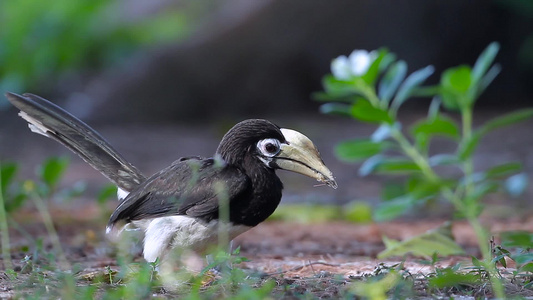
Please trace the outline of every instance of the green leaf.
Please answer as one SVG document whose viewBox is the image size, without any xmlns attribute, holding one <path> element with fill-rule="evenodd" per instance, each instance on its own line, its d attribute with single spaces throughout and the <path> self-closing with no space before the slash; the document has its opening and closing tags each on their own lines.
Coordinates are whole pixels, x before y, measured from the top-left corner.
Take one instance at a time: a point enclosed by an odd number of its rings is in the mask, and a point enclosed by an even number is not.
<svg viewBox="0 0 533 300">
<path fill-rule="evenodd" d="M 457 156 L 462 162 L 470 157 L 471 157 L 477 146 L 482 136 L 479 132 L 476 132 L 472 134 L 470 138 L 463 140 L 459 145 L 457 152 Z"/>
<path fill-rule="evenodd" d="M 18 171 L 18 166 L 16 163 L 12 163 L 2 162 L 0 170 L 0 180 L 1 178 L 0 185 L 1 190 L 0 192 L 6 193 L 6 190 L 14 178 Z"/>
<path fill-rule="evenodd" d="M 533 233 L 526 231 L 508 231 L 500 233 L 503 247 L 510 247 L 529 248 L 533 248 Z"/>
<path fill-rule="evenodd" d="M 393 174 L 408 174 L 420 171 L 420 169 L 418 165 L 410 160 L 402 159 L 391 158 L 383 161 L 374 169 L 374 172 L 380 173 Z"/>
<path fill-rule="evenodd" d="M 388 124 L 383 124 L 379 126 L 373 134 L 372 133 L 371 140 L 374 142 L 381 142 L 385 140 L 390 137 L 391 130 L 392 126 Z M 398 124 L 397 122 L 395 125 Z"/>
<path fill-rule="evenodd" d="M 382 155 L 378 154 L 369 158 L 363 163 L 359 169 L 359 172 L 358 172 L 360 176 L 366 176 L 370 174 L 374 171 L 378 164 L 379 164 L 386 158 Z"/>
<path fill-rule="evenodd" d="M 533 262 L 533 253 L 525 253 L 523 254 L 513 255 L 512 258 L 518 265 L 520 265 Z"/>
<path fill-rule="evenodd" d="M 526 189 L 528 185 L 529 180 L 527 174 L 523 173 L 521 173 L 509 177 L 505 182 L 505 188 L 506 190 L 511 196 L 516 197 L 522 195 Z"/>
<path fill-rule="evenodd" d="M 517 270 L 520 272 L 526 272 L 533 273 L 533 263 L 528 263 L 522 266 Z"/>
<path fill-rule="evenodd" d="M 422 177 L 411 177 L 407 182 L 406 189 L 410 196 L 417 200 L 421 200 L 433 197 L 440 192 L 441 187 L 444 185 L 444 182 L 438 182 L 438 183 L 426 180 L 426 178 Z"/>
<path fill-rule="evenodd" d="M 333 75 L 329 74 L 324 76 L 323 81 L 324 90 L 331 97 L 339 98 L 350 99 L 348 96 L 362 94 L 367 85 L 364 80 L 358 77 L 348 80 L 340 80 L 336 78 Z"/>
<path fill-rule="evenodd" d="M 397 93 L 392 102 L 391 106 L 391 110 L 397 111 L 402 104 L 410 97 L 413 90 L 424 82 L 434 71 L 433 66 L 429 66 L 418 70 L 409 75 L 400 87 Z"/>
<path fill-rule="evenodd" d="M 432 156 L 429 158 L 429 162 L 432 167 L 435 166 L 449 165 L 453 165 L 459 163 L 459 159 L 456 155 L 448 154 L 439 154 Z"/>
<path fill-rule="evenodd" d="M 408 195 L 404 195 L 388 201 L 380 203 L 380 205 L 375 209 L 374 214 L 374 219 L 379 222 L 388 221 L 393 219 L 403 214 L 413 207 L 415 200 Z"/>
<path fill-rule="evenodd" d="M 420 134 L 416 136 L 415 137 L 414 146 L 422 155 L 427 156 L 428 154 L 431 139 L 428 135 Z"/>
<path fill-rule="evenodd" d="M 276 210 L 269 218 L 269 220 L 279 220 L 303 223 L 318 223 L 329 222 L 333 220 L 339 220 L 342 215 L 340 206 L 336 205 L 313 204 L 305 203 L 303 204 L 284 204 L 281 208 Z"/>
<path fill-rule="evenodd" d="M 45 161 L 40 169 L 40 176 L 42 181 L 47 184 L 49 188 L 54 188 L 58 183 L 61 179 L 69 164 L 68 158 L 50 158 Z"/>
<path fill-rule="evenodd" d="M 498 65 L 494 65 L 494 66 L 489 69 L 489 70 L 477 85 L 477 89 L 475 92 L 474 97 L 478 97 L 492 82 L 500 72 L 502 68 Z"/>
<path fill-rule="evenodd" d="M 393 182 L 389 182 L 384 185 L 384 186 L 382 190 L 381 196 L 383 200 L 388 201 L 396 198 L 402 196 L 407 193 L 406 187 L 402 184 L 397 183 Z"/>
<path fill-rule="evenodd" d="M 472 81 L 475 83 L 479 82 L 489 68 L 492 64 L 499 50 L 499 45 L 497 42 L 493 42 L 488 45 L 486 49 L 481 53 L 476 62 L 473 68 L 471 73 Z"/>
<path fill-rule="evenodd" d="M 359 99 L 352 107 L 351 112 L 351 116 L 363 122 L 376 123 L 386 123 L 391 124 L 393 123 L 392 119 L 389 115 L 388 111 L 384 110 L 380 108 L 374 107 L 365 99 Z"/>
<path fill-rule="evenodd" d="M 372 173 L 398 174 L 410 174 L 414 172 L 419 172 L 420 168 L 413 162 L 409 160 L 398 158 L 388 158 L 384 156 L 380 155 L 375 155 L 366 160 L 360 168 L 359 171 L 359 176 L 366 176 Z"/>
<path fill-rule="evenodd" d="M 335 153 L 338 158 L 343 161 L 351 162 L 355 162 L 363 160 L 380 153 L 391 146 L 393 144 L 386 142 L 374 142 L 370 140 L 366 139 L 358 139 L 356 140 L 350 140 L 339 143 L 335 148 Z"/>
<path fill-rule="evenodd" d="M 345 220 L 350 222 L 362 224 L 365 223 L 370 223 L 372 220 L 372 207 L 368 203 L 359 201 L 352 201 L 343 207 L 342 212 Z"/>
<path fill-rule="evenodd" d="M 368 299 L 377 300 L 388 299 L 390 296 L 390 291 L 394 289 L 397 285 L 403 281 L 402 276 L 393 270 L 385 275 L 384 277 L 376 281 L 358 281 L 353 283 L 350 287 L 350 292 L 361 298 Z"/>
<path fill-rule="evenodd" d="M 27 195 L 23 193 L 17 193 L 19 194 L 12 195 L 7 199 L 5 199 L 9 201 L 6 201 L 5 206 L 6 212 L 11 212 L 15 211 L 20 208 L 24 204 L 27 199 Z"/>
<path fill-rule="evenodd" d="M 393 256 L 403 256 L 410 254 L 423 257 L 429 259 L 433 256 L 435 252 L 442 256 L 457 255 L 464 254 L 464 251 L 453 239 L 450 222 L 446 222 L 444 225 L 417 236 L 413 237 L 401 242 L 386 242 L 386 249 L 377 255 L 378 259 L 382 259 Z"/>
<path fill-rule="evenodd" d="M 114 198 L 113 199 L 117 197 L 117 190 L 118 190 L 117 186 L 110 184 L 100 190 L 97 197 L 97 201 L 99 204 L 103 204 L 107 202 L 110 198 Z"/>
<path fill-rule="evenodd" d="M 321 105 L 319 109 L 321 113 L 325 114 L 329 114 L 342 116 L 351 117 L 351 106 L 347 104 L 339 103 L 327 103 L 322 105 Z"/>
<path fill-rule="evenodd" d="M 497 191 L 499 187 L 498 183 L 491 181 L 482 181 L 474 185 L 473 191 L 470 193 L 468 197 L 464 199 L 464 201 L 467 206 L 471 206 L 472 209 L 478 209 L 480 205 L 479 201 L 478 200 L 484 196 L 486 195 Z"/>
<path fill-rule="evenodd" d="M 480 260 L 473 256 L 472 255 L 471 259 L 473 266 L 478 267 L 482 267 L 483 264 L 482 263 Z"/>
<path fill-rule="evenodd" d="M 504 178 L 517 173 L 521 171 L 523 169 L 521 164 L 516 162 L 511 162 L 513 163 L 507 163 L 495 166 L 489 169 L 485 172 L 485 178 Z"/>
<path fill-rule="evenodd" d="M 451 268 L 440 269 L 438 276 L 430 278 L 428 282 L 430 287 L 436 288 L 440 289 L 448 287 L 454 287 L 458 288 L 464 285 L 474 285 L 479 283 L 480 279 L 476 274 L 470 273 L 462 273 L 454 272 Z"/>
<path fill-rule="evenodd" d="M 455 139 L 459 138 L 460 134 L 459 128 L 455 121 L 449 118 L 439 115 L 431 119 L 424 120 L 414 124 L 411 129 L 413 136 L 423 135 L 430 136 L 436 136 L 438 135 L 451 137 Z"/>
<path fill-rule="evenodd" d="M 391 66 L 380 82 L 378 89 L 378 94 L 380 99 L 388 104 L 396 92 L 398 88 L 404 79 L 406 75 L 407 71 L 407 64 L 403 61 L 398 61 Z"/>
<path fill-rule="evenodd" d="M 384 49 L 379 49 L 378 51 L 378 55 L 376 58 L 369 67 L 365 74 L 360 77 L 368 84 L 368 85 L 373 86 L 375 81 L 379 75 L 379 72 L 381 68 L 381 65 L 384 60 L 388 54 L 388 50 Z"/>
<path fill-rule="evenodd" d="M 434 97 L 431 102 L 428 111 L 428 119 L 431 120 L 438 117 L 440 109 L 441 101 L 438 97 Z"/>
<path fill-rule="evenodd" d="M 441 76 L 441 96 L 444 107 L 450 110 L 458 110 L 458 109 L 471 106 L 474 99 L 467 94 L 472 84 L 471 77 L 471 70 L 469 66 L 463 65 L 445 70 Z"/>
<path fill-rule="evenodd" d="M 448 91 L 453 92 L 457 94 L 463 94 L 468 91 L 472 83 L 471 80 L 471 71 L 470 67 L 466 65 L 456 67 L 447 69 L 443 74 L 441 79 L 441 83 L 444 88 L 448 89 Z"/>
<path fill-rule="evenodd" d="M 530 119 L 533 115 L 533 108 L 529 108 L 515 111 L 493 119 L 487 122 L 482 126 L 476 130 L 474 132 L 470 138 L 461 142 L 458 148 L 457 156 L 462 160 L 463 160 L 471 156 L 477 147 L 478 143 L 484 135 L 496 129 L 511 125 L 520 122 Z"/>
<path fill-rule="evenodd" d="M 525 121 L 533 117 L 533 108 L 529 108 L 527 109 L 523 109 L 515 111 L 493 119 L 487 122 L 478 130 L 481 134 L 485 134 L 496 129 L 511 125 L 520 122 Z"/>
<path fill-rule="evenodd" d="M 381 203 L 377 208 L 374 214 L 376 221 L 386 221 L 397 217 L 403 214 L 420 202 L 436 197 L 440 191 L 441 186 L 445 183 L 435 183 L 424 180 L 424 178 L 412 177 L 408 181 L 404 187 L 398 187 L 389 194 L 384 197 L 387 201 Z"/>
<path fill-rule="evenodd" d="M 505 258 L 508 255 L 504 254 L 500 254 L 496 256 L 490 261 L 493 263 L 497 263 L 501 264 L 504 268 L 507 268 L 507 264 Z M 495 249 L 494 251 L 496 251 Z"/>
</svg>

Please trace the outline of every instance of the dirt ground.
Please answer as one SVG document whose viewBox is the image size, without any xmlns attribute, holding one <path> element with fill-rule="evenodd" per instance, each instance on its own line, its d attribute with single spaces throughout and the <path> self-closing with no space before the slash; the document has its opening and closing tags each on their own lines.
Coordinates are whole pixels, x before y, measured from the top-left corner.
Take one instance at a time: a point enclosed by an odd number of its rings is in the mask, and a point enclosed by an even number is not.
<svg viewBox="0 0 533 300">
<path fill-rule="evenodd" d="M 241 255 L 249 259 L 237 267 L 262 274 L 277 281 L 280 286 L 290 284 L 311 293 L 317 297 L 334 298 L 346 284 L 373 273 L 380 267 L 392 266 L 401 262 L 401 258 L 382 260 L 377 260 L 375 255 L 385 248 L 381 241 L 381 236 L 402 240 L 439 226 L 444 220 L 420 220 L 400 221 L 376 224 L 359 225 L 345 222 L 332 222 L 316 224 L 304 224 L 275 221 L 268 221 L 240 236 L 234 242 L 234 246 L 240 246 Z M 54 206 L 50 208 L 63 249 L 70 263 L 81 265 L 86 272 L 103 270 L 107 267 L 116 267 L 117 263 L 113 256 L 115 246 L 104 235 L 105 220 L 100 209 L 95 205 L 87 204 L 76 210 Z M 15 267 L 21 268 L 21 262 L 27 254 L 31 254 L 32 243 L 27 234 L 35 238 L 42 237 L 44 249 L 52 249 L 52 244 L 36 210 L 26 209 L 17 213 L 14 218 L 23 228 L 11 229 L 11 242 Z M 474 235 L 467 223 L 458 222 L 453 225 L 453 233 L 456 239 L 465 249 L 468 255 L 462 257 L 451 257 L 437 263 L 438 268 L 455 265 L 458 261 L 467 266 L 470 260 L 469 255 L 478 255 Z M 533 226 L 533 217 L 502 221 L 485 221 L 494 233 L 506 230 L 531 230 Z M 414 276 L 423 276 L 435 270 L 431 267 L 422 263 L 420 258 L 410 258 L 405 261 L 405 270 Z M 9 281 L 7 276 L 0 276 L 0 298 L 8 298 L 14 295 L 14 283 Z M 140 249 L 133 250 L 140 259 Z M 284 291 L 286 296 L 298 291 Z M 513 265 L 509 265 L 507 269 L 512 270 Z"/>
</svg>

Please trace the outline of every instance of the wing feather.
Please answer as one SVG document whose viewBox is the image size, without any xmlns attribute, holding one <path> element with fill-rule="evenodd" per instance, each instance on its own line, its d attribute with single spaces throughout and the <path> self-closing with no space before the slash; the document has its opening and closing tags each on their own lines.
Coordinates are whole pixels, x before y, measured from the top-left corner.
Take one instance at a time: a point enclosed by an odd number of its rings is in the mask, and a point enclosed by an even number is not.
<svg viewBox="0 0 533 300">
<path fill-rule="evenodd" d="M 240 169 L 218 165 L 214 159 L 200 159 L 195 157 L 177 161 L 170 166 L 154 175 L 126 197 L 113 213 L 107 227 L 112 228 L 116 223 L 122 220 L 129 222 L 137 220 L 173 215 L 186 215 L 209 220 L 218 218 L 219 205 L 220 199 L 227 198 L 228 203 L 240 197 L 248 191 L 249 179 Z"/>
</svg>

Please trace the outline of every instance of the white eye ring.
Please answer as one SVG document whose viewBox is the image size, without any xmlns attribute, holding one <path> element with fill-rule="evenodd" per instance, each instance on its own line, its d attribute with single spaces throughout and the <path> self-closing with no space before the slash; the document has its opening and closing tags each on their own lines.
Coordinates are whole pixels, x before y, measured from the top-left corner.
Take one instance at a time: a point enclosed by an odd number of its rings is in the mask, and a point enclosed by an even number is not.
<svg viewBox="0 0 533 300">
<path fill-rule="evenodd" d="M 263 156 L 268 157 L 273 157 L 279 153 L 281 149 L 279 140 L 271 138 L 267 139 L 265 139 L 260 141 L 257 143 L 257 147 L 259 151 Z"/>
</svg>

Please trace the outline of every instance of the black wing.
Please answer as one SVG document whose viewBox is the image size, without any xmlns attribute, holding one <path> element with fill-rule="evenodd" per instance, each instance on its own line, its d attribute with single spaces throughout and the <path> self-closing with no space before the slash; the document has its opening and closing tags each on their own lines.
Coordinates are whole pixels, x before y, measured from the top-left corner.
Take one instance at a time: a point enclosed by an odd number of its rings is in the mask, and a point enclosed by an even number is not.
<svg viewBox="0 0 533 300">
<path fill-rule="evenodd" d="M 45 99 L 32 94 L 19 95 L 14 93 L 5 93 L 8 100 L 22 112 L 18 114 L 29 123 L 32 131 L 42 134 L 55 140 L 62 144 L 78 155 L 85 161 L 122 189 L 126 191 L 131 191 L 146 179 L 141 172 L 122 157 L 100 134 L 83 122 L 66 111 Z"/>
<path fill-rule="evenodd" d="M 214 159 L 189 158 L 178 161 L 151 177 L 137 189 L 130 193 L 116 209 L 110 218 L 107 228 L 112 228 L 118 221 L 123 220 L 127 222 L 149 218 L 173 215 L 186 215 L 209 220 L 218 218 L 219 202 L 223 197 L 227 197 L 228 203 L 246 193 L 250 184 L 249 178 L 239 169 L 227 166 L 223 166 Z"/>
</svg>

